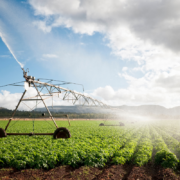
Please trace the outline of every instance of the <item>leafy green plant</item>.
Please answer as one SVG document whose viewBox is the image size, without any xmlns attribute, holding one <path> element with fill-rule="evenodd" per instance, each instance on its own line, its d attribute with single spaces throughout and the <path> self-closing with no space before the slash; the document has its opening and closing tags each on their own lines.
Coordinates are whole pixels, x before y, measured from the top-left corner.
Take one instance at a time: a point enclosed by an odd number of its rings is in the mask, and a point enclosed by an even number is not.
<svg viewBox="0 0 180 180">
<path fill-rule="evenodd" d="M 146 127 L 142 137 L 140 140 L 140 141 L 137 147 L 137 151 L 134 156 L 134 164 L 136 164 L 140 166 L 144 165 L 146 163 L 151 159 L 152 155 L 153 147 L 150 134 L 149 132 L 149 128 L 147 127 Z"/>
<path fill-rule="evenodd" d="M 167 168 L 167 167 L 171 168 L 176 169 L 177 165 L 178 165 L 179 161 L 176 156 L 172 153 L 165 150 L 160 150 L 162 151 L 157 152 L 155 156 L 155 163 L 160 164 L 164 167 Z"/>
<path fill-rule="evenodd" d="M 150 129 L 152 130 L 151 133 L 152 131 L 152 136 L 154 139 L 154 145 L 156 152 L 155 159 L 155 163 L 157 164 L 161 164 L 162 166 L 167 168 L 167 167 L 175 169 L 177 168 L 179 160 L 177 159 L 176 155 L 169 150 L 167 146 L 163 140 L 161 135 L 155 130 L 155 128 Z"/>
<path fill-rule="evenodd" d="M 122 149 L 118 150 L 114 153 L 114 157 L 112 158 L 112 162 L 115 164 L 124 164 L 128 161 L 130 160 L 134 153 L 138 143 L 138 141 L 142 135 L 142 127 L 140 130 L 133 132 L 129 133 L 129 138 L 130 138 Z"/>
</svg>

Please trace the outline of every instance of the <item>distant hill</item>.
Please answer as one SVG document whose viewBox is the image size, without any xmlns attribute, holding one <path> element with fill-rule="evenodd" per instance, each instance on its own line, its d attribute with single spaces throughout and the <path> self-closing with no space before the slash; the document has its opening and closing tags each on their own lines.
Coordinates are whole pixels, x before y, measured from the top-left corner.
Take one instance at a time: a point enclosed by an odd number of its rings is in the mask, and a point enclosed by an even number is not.
<svg viewBox="0 0 180 180">
<path fill-rule="evenodd" d="M 7 108 L 1 107 L 0 106 L 0 110 L 9 110 Z"/>
<path fill-rule="evenodd" d="M 166 108 L 162 106 L 156 105 L 150 105 L 132 106 L 128 106 L 124 105 L 120 106 L 112 106 L 108 109 L 99 107 L 95 107 L 81 106 L 76 105 L 74 106 L 57 106 L 51 107 L 53 106 L 48 106 L 49 110 L 53 113 L 58 114 L 66 113 L 64 114 L 78 114 L 76 115 L 81 116 L 84 114 L 94 114 L 94 117 L 97 117 L 98 114 L 110 114 L 114 117 L 118 117 L 123 119 L 127 119 L 142 118 L 152 118 L 171 119 L 180 119 L 180 106 L 175 107 L 171 108 Z M 11 113 L 11 110 L 5 109 L 7 108 L 0 107 L 0 112 L 2 117 L 3 116 L 8 113 L 7 112 Z M 42 107 L 44 108 L 37 108 L 33 111 L 38 114 L 38 112 L 47 112 L 46 108 Z M 17 111 L 17 113 L 22 114 L 28 116 L 29 112 Z"/>
<path fill-rule="evenodd" d="M 111 110 L 110 109 L 106 109 L 98 107 L 94 107 L 80 106 L 57 106 L 51 107 L 53 106 L 48 106 L 48 108 L 51 112 L 60 113 L 76 113 L 80 114 L 91 113 L 111 113 Z M 33 111 L 38 111 L 43 112 L 47 111 L 46 108 L 37 108 Z"/>
<path fill-rule="evenodd" d="M 156 105 L 150 105 L 132 106 L 128 106 L 122 105 L 124 106 L 109 106 L 112 107 L 108 109 L 99 107 L 77 106 L 57 106 L 51 107 L 53 106 L 48 106 L 49 110 L 53 112 L 64 112 L 81 113 L 92 113 L 109 112 L 113 112 L 115 110 L 125 111 L 127 112 L 131 111 L 138 112 L 144 112 L 159 113 L 163 113 L 167 111 L 167 110 L 173 112 L 179 111 L 177 110 L 179 109 L 180 111 L 180 107 L 176 107 L 171 109 L 166 109 L 165 107 Z M 42 107 L 44 108 L 39 108 L 35 109 L 35 111 L 39 111 L 43 112 L 46 111 L 46 108 Z"/>
<path fill-rule="evenodd" d="M 65 113 L 75 113 L 79 114 L 84 113 L 108 113 L 106 114 L 112 113 L 122 115 L 132 115 L 130 116 L 136 115 L 154 117 L 173 118 L 180 118 L 180 106 L 172 108 L 169 108 L 169 109 L 162 106 L 156 105 L 149 105 L 133 106 L 129 106 L 123 105 L 121 106 L 111 106 L 111 109 L 106 109 L 98 107 L 77 106 L 54 106 L 53 109 L 50 105 L 48 108 L 49 108 L 51 112 L 60 113 L 58 112 Z M 45 112 L 47 110 L 44 108 L 38 108 L 34 110 L 37 111 Z"/>
<path fill-rule="evenodd" d="M 142 105 L 140 106 L 119 106 L 118 108 L 122 110 L 127 112 L 131 112 L 143 114 L 166 114 L 173 113 L 173 110 L 165 108 L 165 107 L 157 105 Z M 180 113 L 179 114 L 180 116 Z"/>
</svg>

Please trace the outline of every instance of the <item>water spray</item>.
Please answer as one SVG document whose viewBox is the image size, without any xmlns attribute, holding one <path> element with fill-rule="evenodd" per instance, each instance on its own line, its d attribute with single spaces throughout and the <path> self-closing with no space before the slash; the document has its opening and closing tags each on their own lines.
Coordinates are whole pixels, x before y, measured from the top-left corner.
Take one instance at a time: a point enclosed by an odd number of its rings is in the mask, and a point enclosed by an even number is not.
<svg viewBox="0 0 180 180">
<path fill-rule="evenodd" d="M 12 50 L 11 48 L 3 36 L 1 32 L 0 35 L 0 36 L 2 40 L 12 55 L 16 61 L 21 67 L 22 71 L 23 69 L 23 64 L 19 62 Z"/>
</svg>

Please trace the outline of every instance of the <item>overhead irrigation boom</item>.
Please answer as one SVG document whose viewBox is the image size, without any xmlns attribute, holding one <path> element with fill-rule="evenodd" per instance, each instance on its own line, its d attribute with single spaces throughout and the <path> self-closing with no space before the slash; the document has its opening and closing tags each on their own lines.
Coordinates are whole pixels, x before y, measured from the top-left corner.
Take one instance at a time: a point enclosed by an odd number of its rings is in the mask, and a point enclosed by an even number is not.
<svg viewBox="0 0 180 180">
<path fill-rule="evenodd" d="M 33 135 L 53 135 L 54 138 L 70 138 L 70 133 L 68 129 L 63 127 L 59 128 L 58 127 L 48 107 L 45 102 L 46 99 L 50 97 L 56 96 L 57 97 L 61 96 L 63 100 L 67 100 L 72 102 L 74 105 L 77 104 L 85 106 L 93 106 L 105 108 L 109 107 L 104 103 L 98 100 L 86 95 L 60 86 L 60 83 L 57 84 L 58 81 L 50 79 L 45 79 L 49 81 L 47 82 L 43 82 L 38 79 L 37 80 L 32 76 L 28 76 L 28 72 L 26 71 L 22 68 L 23 72 L 23 77 L 25 78 L 24 87 L 25 89 L 21 97 L 6 126 L 5 130 L 1 128 L 0 129 L 0 137 L 5 137 L 8 135 L 28 135 L 26 134 Z M 55 132 L 53 133 L 6 133 L 7 130 L 9 125 L 13 119 L 14 116 L 21 102 L 25 102 L 26 101 L 36 101 L 36 104 L 38 101 L 43 102 L 43 103 L 48 112 L 49 116 L 52 120 L 56 128 Z M 30 87 L 34 87 L 37 93 L 37 95 L 32 97 L 24 98 L 24 97 L 26 93 Z M 22 86 L 18 84 L 20 83 L 13 83 L 9 85 L 18 86 Z M 47 90 L 47 93 L 43 94 L 42 92 L 43 88 Z M 69 125 L 70 125 L 70 121 L 69 120 L 68 115 L 65 116 L 68 118 Z M 52 84 L 52 82 L 56 82 L 56 84 Z"/>
<path fill-rule="evenodd" d="M 23 71 L 24 77 L 29 86 L 34 85 L 35 89 L 36 87 L 47 88 L 48 90 L 50 95 L 53 96 L 55 94 L 63 93 L 64 95 L 63 100 L 70 100 L 74 103 L 72 104 L 76 104 L 76 102 L 81 105 L 94 106 L 98 106 L 107 108 L 108 106 L 104 103 L 98 100 L 91 97 L 78 92 L 61 87 L 53 84 L 42 82 L 38 80 L 35 80 L 35 78 L 31 76 L 27 76 L 27 71 L 26 73 L 22 67 Z M 52 79 L 51 81 L 53 81 Z"/>
</svg>

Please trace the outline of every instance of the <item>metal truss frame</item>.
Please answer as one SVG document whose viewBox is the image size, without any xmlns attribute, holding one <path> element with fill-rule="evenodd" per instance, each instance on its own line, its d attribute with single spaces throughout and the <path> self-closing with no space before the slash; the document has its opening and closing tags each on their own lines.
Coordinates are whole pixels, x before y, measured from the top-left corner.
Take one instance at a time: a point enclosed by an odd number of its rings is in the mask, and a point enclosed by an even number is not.
<svg viewBox="0 0 180 180">
<path fill-rule="evenodd" d="M 63 101 L 72 101 L 73 106 L 74 105 L 76 104 L 84 106 L 100 107 L 104 108 L 108 108 L 108 106 L 104 103 L 98 100 L 86 95 L 82 93 L 77 92 L 69 89 L 67 89 L 55 84 L 52 84 L 48 83 L 54 81 L 52 80 L 47 81 L 49 82 L 44 82 L 37 80 L 35 80 L 35 78 L 31 76 L 27 76 L 27 72 L 24 71 L 24 68 L 23 70 L 23 74 L 26 81 L 29 85 L 29 87 L 34 87 L 37 92 L 37 95 L 32 97 L 26 98 L 24 98 L 25 94 L 26 94 L 27 90 L 24 91 L 21 98 L 20 99 L 8 122 L 6 126 L 5 131 L 7 130 L 9 125 L 13 119 L 16 112 L 21 102 L 24 103 L 24 101 L 38 101 L 43 102 L 43 103 L 49 114 L 49 116 L 52 120 L 57 129 L 58 127 L 50 111 L 46 105 L 45 100 L 54 96 L 58 96 L 61 95 Z M 29 133 L 7 133 L 7 135 L 24 135 Z M 38 135 L 52 135 L 52 133 L 35 133 Z M 18 85 L 18 83 L 14 83 L 10 85 L 16 86 L 20 86 L 22 85 Z M 45 89 L 46 89 L 48 93 L 44 94 L 41 92 Z M 70 124 L 70 123 L 68 115 L 64 115 L 68 118 L 69 126 Z M 34 109 L 32 108 L 28 107 L 32 110 Z"/>
</svg>

